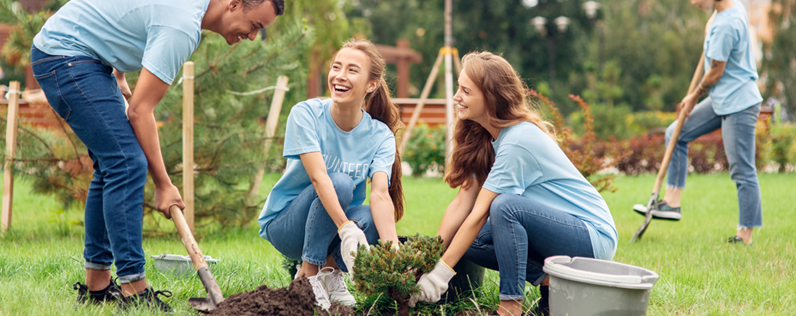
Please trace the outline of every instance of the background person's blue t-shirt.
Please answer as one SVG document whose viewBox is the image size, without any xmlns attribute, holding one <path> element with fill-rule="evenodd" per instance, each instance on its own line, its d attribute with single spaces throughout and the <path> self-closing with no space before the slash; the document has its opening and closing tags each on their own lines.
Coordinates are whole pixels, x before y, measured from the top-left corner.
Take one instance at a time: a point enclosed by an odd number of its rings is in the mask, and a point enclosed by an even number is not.
<svg viewBox="0 0 796 316">
<path fill-rule="evenodd" d="M 572 215 L 582 220 L 588 229 L 595 258 L 607 260 L 611 260 L 615 254 L 618 237 L 612 216 L 605 201 L 593 186 L 585 179 L 555 142 L 537 126 L 529 122 L 524 122 L 502 129 L 498 138 L 492 143 L 496 153 L 495 162 L 483 186 L 487 190 L 500 194 L 511 194 L 520 195 Z"/>
<path fill-rule="evenodd" d="M 750 37 L 746 11 L 740 1 L 735 1 L 733 7 L 716 14 L 712 21 L 704 43 L 705 61 L 705 71 L 709 71 L 711 60 L 726 62 L 726 67 L 721 78 L 710 90 L 709 95 L 713 103 L 713 111 L 720 116 L 739 112 L 763 101 L 756 83 L 758 76 L 752 46 L 750 42 Z"/>
<path fill-rule="evenodd" d="M 309 99 L 294 106 L 289 115 L 286 127 L 283 156 L 287 158 L 285 173 L 275 185 L 269 195 L 259 217 L 260 235 L 265 239 L 270 240 L 265 229 L 269 222 L 289 205 L 301 191 L 312 183 L 300 159 L 302 153 L 321 152 L 327 168 L 327 173 L 345 172 L 353 179 L 355 187 L 352 206 L 363 204 L 366 197 L 366 180 L 378 172 L 385 172 L 389 179 L 395 159 L 396 149 L 395 137 L 386 124 L 375 119 L 363 110 L 363 116 L 360 122 L 353 130 L 346 132 L 340 129 L 331 117 L 332 100 Z"/>
<path fill-rule="evenodd" d="M 200 41 L 202 20 L 206 12 L 210 0 L 72 0 L 67 3 L 50 18 L 33 40 L 34 46 L 43 52 L 51 55 L 84 56 L 96 59 L 122 72 L 131 72 L 140 70 L 144 67 L 166 83 L 171 84 L 184 63 L 196 49 Z"/>
</svg>

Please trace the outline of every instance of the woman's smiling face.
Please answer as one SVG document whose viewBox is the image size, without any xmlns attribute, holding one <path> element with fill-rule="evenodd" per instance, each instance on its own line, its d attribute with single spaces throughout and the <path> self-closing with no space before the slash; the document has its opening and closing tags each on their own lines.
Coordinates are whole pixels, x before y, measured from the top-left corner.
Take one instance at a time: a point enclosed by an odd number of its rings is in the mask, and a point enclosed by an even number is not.
<svg viewBox="0 0 796 316">
<path fill-rule="evenodd" d="M 486 108 L 484 94 L 468 76 L 465 70 L 463 69 L 458 78 L 458 89 L 453 98 L 456 105 L 457 113 L 460 120 L 471 120 L 480 123 L 486 123 L 487 118 L 486 113 Z"/>
<path fill-rule="evenodd" d="M 366 94 L 374 90 L 378 84 L 378 80 L 370 80 L 370 61 L 367 55 L 363 52 L 359 50 L 351 48 L 343 48 L 337 54 L 331 66 L 327 79 L 327 84 L 329 87 L 333 101 L 339 105 L 346 104 L 359 103 L 363 102 Z"/>
</svg>

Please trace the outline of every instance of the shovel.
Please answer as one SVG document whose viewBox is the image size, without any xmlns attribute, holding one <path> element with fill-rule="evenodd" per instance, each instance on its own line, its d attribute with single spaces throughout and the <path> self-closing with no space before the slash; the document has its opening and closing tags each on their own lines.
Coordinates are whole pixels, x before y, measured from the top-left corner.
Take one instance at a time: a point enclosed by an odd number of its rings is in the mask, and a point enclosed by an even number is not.
<svg viewBox="0 0 796 316">
<path fill-rule="evenodd" d="M 206 313 L 216 309 L 218 305 L 224 300 L 222 293 L 205 260 L 203 255 L 199 249 L 181 210 L 177 206 L 173 205 L 170 209 L 170 213 L 180 236 L 203 285 L 208 293 L 208 297 L 198 298 L 189 298 L 189 305 L 195 310 Z"/>
<path fill-rule="evenodd" d="M 676 125 L 665 152 L 655 183 L 652 194 L 647 204 L 647 209 L 644 222 L 631 238 L 631 242 L 635 242 L 641 238 L 649 226 L 652 219 L 652 209 L 658 202 L 659 195 L 664 177 L 665 177 L 672 154 L 678 140 L 680 132 L 684 123 L 687 114 L 685 110 L 681 109 L 678 116 Z M 700 59 L 688 91 L 688 95 L 696 89 L 704 70 L 704 53 Z"/>
</svg>

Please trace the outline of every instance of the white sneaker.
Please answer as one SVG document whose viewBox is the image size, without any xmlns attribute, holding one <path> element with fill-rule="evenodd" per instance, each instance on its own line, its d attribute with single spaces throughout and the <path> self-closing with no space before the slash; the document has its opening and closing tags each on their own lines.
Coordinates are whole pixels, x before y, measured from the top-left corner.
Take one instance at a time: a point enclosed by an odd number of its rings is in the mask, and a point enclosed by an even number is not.
<svg viewBox="0 0 796 316">
<path fill-rule="evenodd" d="M 318 304 L 324 309 L 328 309 L 331 305 L 329 298 L 329 296 L 327 292 L 319 275 L 315 275 L 317 276 L 312 276 L 307 278 L 312 286 L 315 297 Z"/>
<path fill-rule="evenodd" d="M 325 287 L 329 294 L 329 297 L 332 302 L 339 302 L 347 306 L 352 307 L 356 306 L 357 302 L 353 295 L 349 292 L 344 279 L 344 274 L 341 270 L 330 267 L 324 267 L 319 271 L 318 275 L 321 279 Z"/>
</svg>

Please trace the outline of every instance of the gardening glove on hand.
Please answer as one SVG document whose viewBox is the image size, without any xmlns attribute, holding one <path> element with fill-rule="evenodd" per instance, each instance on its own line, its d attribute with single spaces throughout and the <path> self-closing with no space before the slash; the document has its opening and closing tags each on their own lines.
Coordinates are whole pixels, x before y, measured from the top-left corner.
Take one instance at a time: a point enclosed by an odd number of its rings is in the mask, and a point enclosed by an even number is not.
<svg viewBox="0 0 796 316">
<path fill-rule="evenodd" d="M 414 308 L 418 301 L 433 303 L 439 301 L 442 293 L 443 293 L 447 290 L 449 282 L 456 273 L 453 269 L 448 266 L 444 261 L 439 260 L 432 271 L 421 276 L 417 283 L 422 293 L 413 295 L 409 298 L 409 306 Z"/>
<path fill-rule="evenodd" d="M 341 244 L 340 249 L 342 258 L 347 268 L 349 273 L 353 273 L 354 260 L 357 251 L 360 245 L 365 245 L 369 251 L 369 244 L 363 231 L 352 221 L 348 221 L 339 227 L 338 234 L 341 240 Z"/>
</svg>

